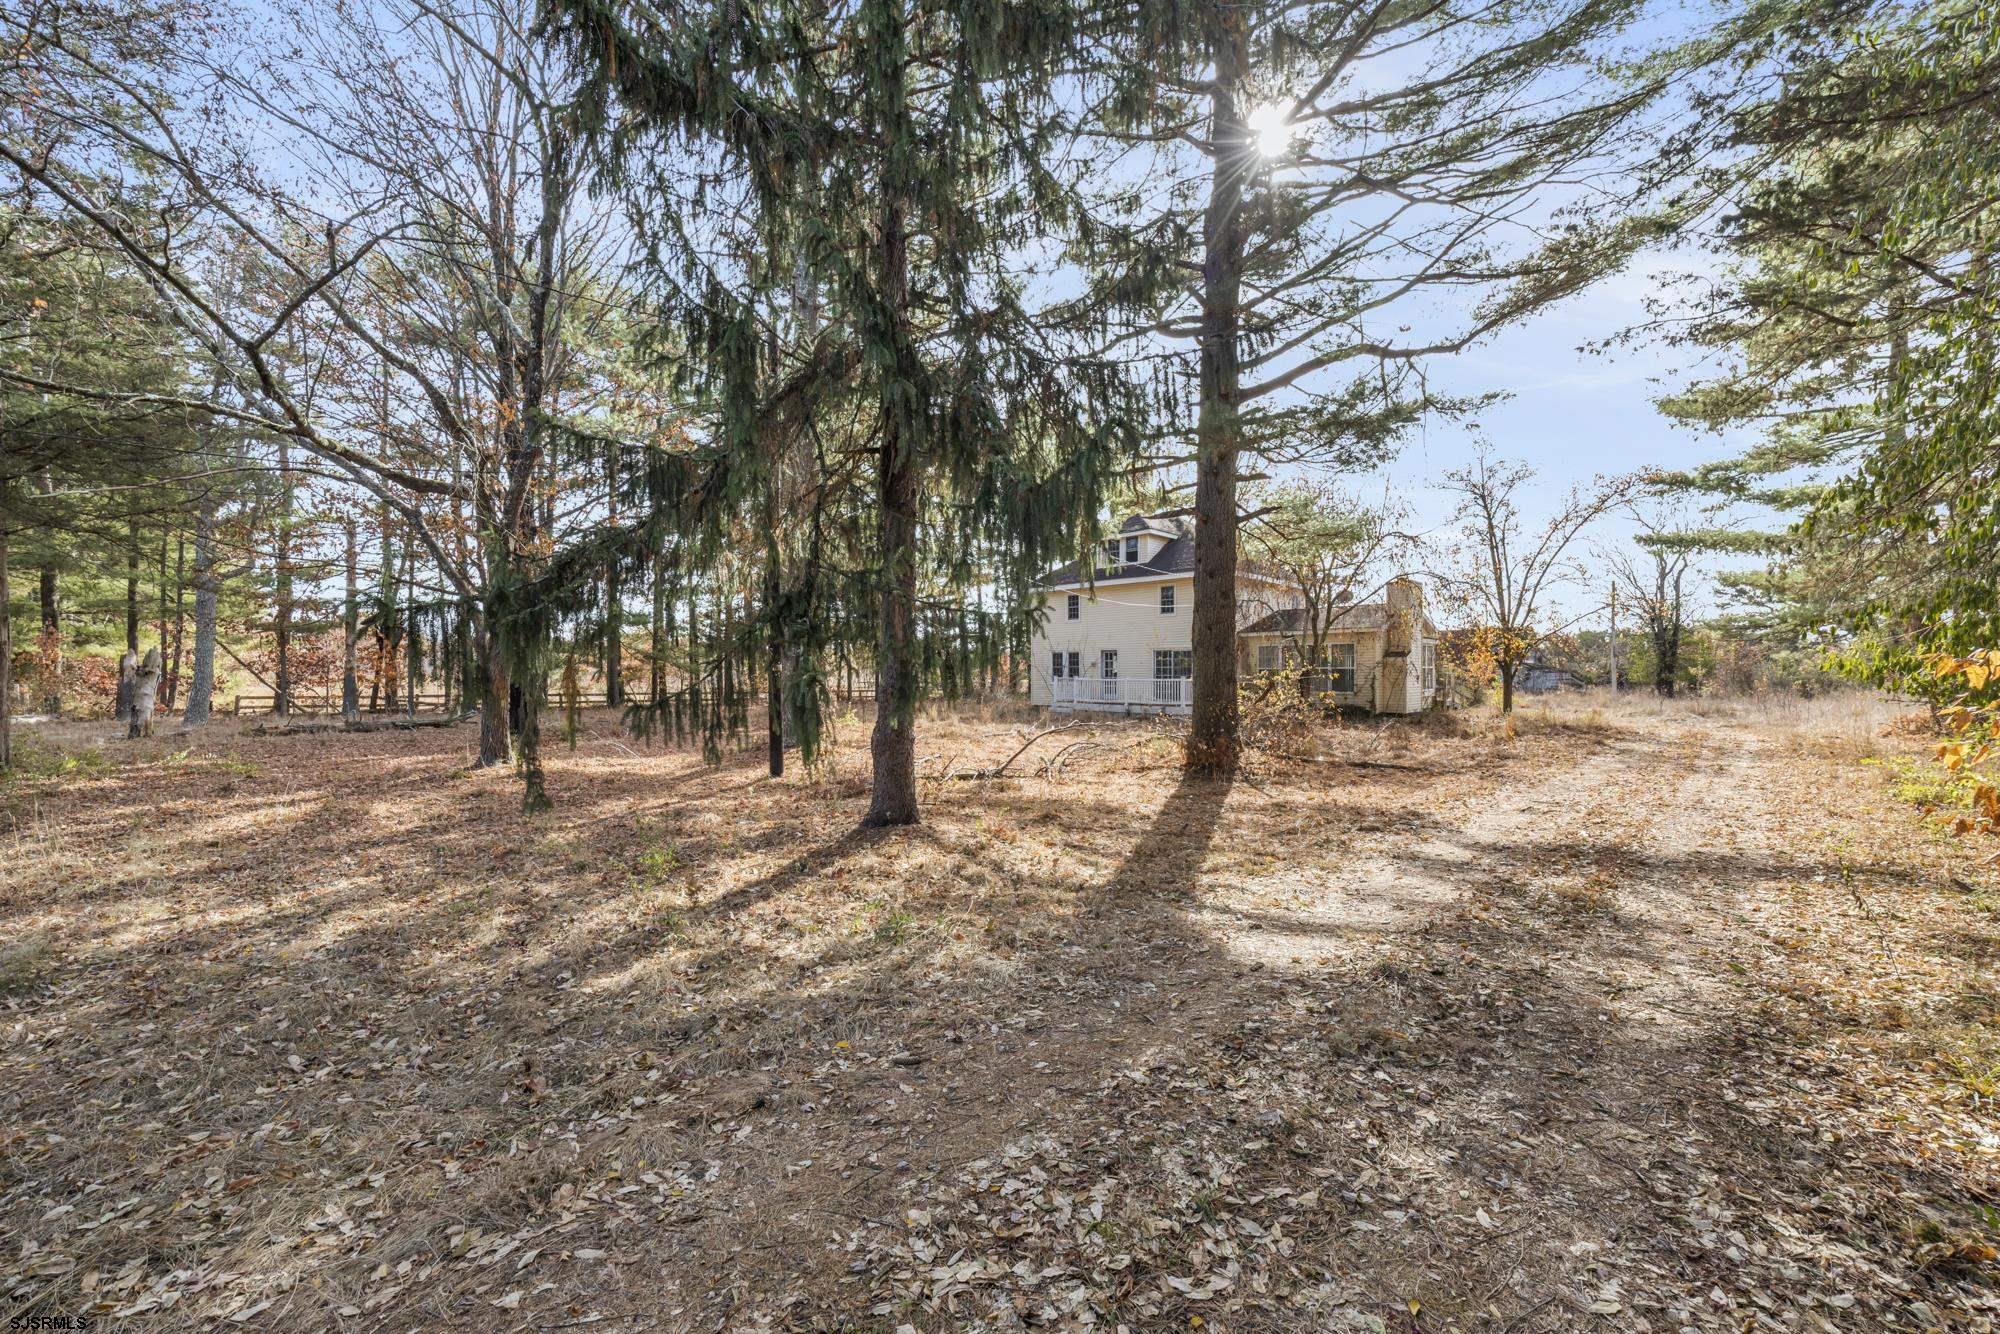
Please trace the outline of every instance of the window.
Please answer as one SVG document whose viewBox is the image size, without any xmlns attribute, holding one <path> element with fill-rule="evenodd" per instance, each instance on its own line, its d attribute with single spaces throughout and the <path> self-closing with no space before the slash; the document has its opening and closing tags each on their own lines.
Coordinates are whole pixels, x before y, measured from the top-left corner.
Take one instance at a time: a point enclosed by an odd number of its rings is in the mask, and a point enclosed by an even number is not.
<svg viewBox="0 0 2000 1334">
<path fill-rule="evenodd" d="M 1105 680 L 1115 680 L 1118 675 L 1117 665 L 1118 655 L 1117 650 L 1107 649 L 1100 651 L 1101 675 Z"/>
<path fill-rule="evenodd" d="M 1276 645 L 1259 645 L 1256 651 L 1256 664 L 1258 672 L 1273 672 L 1279 669 L 1281 661 L 1280 647 Z"/>
<path fill-rule="evenodd" d="M 1160 589 L 1160 615 L 1173 615 L 1175 610 L 1175 588 L 1171 586 L 1165 586 Z"/>
<path fill-rule="evenodd" d="M 1064 677 L 1065 655 L 1062 651 L 1055 651 L 1052 655 L 1052 664 L 1051 675 L 1053 679 L 1060 679 Z"/>
<path fill-rule="evenodd" d="M 1068 675 L 1073 678 L 1080 678 L 1082 675 L 1080 651 L 1070 651 L 1067 656 Z"/>
<path fill-rule="evenodd" d="M 1139 549 L 1139 537 L 1131 536 L 1124 539 L 1124 559 L 1127 564 L 1137 564 L 1140 558 Z"/>
<path fill-rule="evenodd" d="M 1067 598 L 1066 611 L 1068 620 L 1074 621 L 1080 619 L 1081 598 L 1079 594 L 1070 594 Z"/>
<path fill-rule="evenodd" d="M 1422 690 L 1427 693 L 1435 691 L 1437 684 L 1437 647 L 1435 642 L 1425 642 L 1422 651 Z"/>
<path fill-rule="evenodd" d="M 1324 668 L 1328 681 L 1327 689 L 1339 693 L 1352 694 L 1355 689 L 1354 656 L 1356 646 L 1352 643 L 1333 643 L 1326 646 Z"/>
<path fill-rule="evenodd" d="M 1107 565 L 1113 569 L 1117 569 L 1119 562 L 1119 543 L 1117 539 L 1112 539 L 1104 543 L 1104 547 Z"/>
<path fill-rule="evenodd" d="M 1153 703 L 1164 705 L 1185 705 L 1191 700 L 1191 650 L 1154 650 Z"/>
</svg>

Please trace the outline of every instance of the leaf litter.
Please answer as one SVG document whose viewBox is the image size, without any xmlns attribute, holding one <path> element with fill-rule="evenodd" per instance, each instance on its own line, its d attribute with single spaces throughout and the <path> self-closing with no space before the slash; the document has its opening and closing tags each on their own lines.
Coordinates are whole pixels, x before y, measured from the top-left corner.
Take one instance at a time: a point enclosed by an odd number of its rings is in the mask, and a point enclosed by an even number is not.
<svg viewBox="0 0 2000 1334">
<path fill-rule="evenodd" d="M 37 978 L 3 1004 L 5 1300 L 26 1314 L 94 1313 L 139 1327 L 646 1324 L 679 1329 L 1990 1329 L 1994 1311 L 1994 887 L 1851 759 L 1731 718 L 1553 710 L 1516 731 L 1331 728 L 1305 764 L 1268 758 L 1230 791 L 1175 782 L 1169 740 L 1153 728 L 1095 728 L 1097 751 L 1046 777 L 932 785 L 926 826 L 899 836 L 856 837 L 858 747 L 823 774 L 772 785 L 751 769 L 585 740 L 565 769 L 564 810 L 524 822 L 502 778 L 462 777 L 449 733 L 319 741 L 201 737 L 165 792 L 143 746 L 115 770 L 44 794 L 8 850 L 8 932 L 53 942 Z M 956 770 L 1004 759 L 1020 739 L 1002 724 L 935 720 Z M 1395 770 L 1340 767 L 1389 750 Z"/>
</svg>

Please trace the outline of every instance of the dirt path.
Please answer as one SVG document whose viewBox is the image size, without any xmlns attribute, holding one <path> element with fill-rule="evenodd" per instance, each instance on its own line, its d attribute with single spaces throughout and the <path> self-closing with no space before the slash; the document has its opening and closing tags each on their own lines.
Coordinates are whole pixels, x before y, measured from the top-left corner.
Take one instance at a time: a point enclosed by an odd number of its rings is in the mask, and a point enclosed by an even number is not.
<svg viewBox="0 0 2000 1334">
<path fill-rule="evenodd" d="M 1771 1114 L 1814 1071 L 1760 1023 L 1746 965 L 1770 952 L 1745 912 L 1786 887 L 1826 876 L 1815 848 L 1788 844 L 1781 803 L 1798 787 L 1797 760 L 1747 729 L 1688 724 L 1622 735 L 1602 750 L 1363 838 L 1335 864 L 1234 877 L 1212 866 L 1255 835 L 1255 818 L 1220 819 L 1201 896 L 1188 915 L 1208 939 L 1124 994 L 1152 1035 L 1126 1065 L 939 1192 L 920 1182 L 905 1193 L 955 1210 L 917 1209 L 923 1240 L 886 1245 L 907 1278 L 889 1288 L 939 1314 L 1072 1320 L 1117 1281 L 1126 1250 L 1060 1239 L 1062 1220 L 1086 1198 L 1103 1207 L 1124 1191 L 1135 1138 L 1140 1202 L 1119 1216 L 1176 1235 L 1193 1223 L 1210 1241 L 1181 1251 L 1164 1302 L 1135 1291 L 1113 1309 L 1143 1325 L 1332 1329 L 1791 1329 L 1978 1328 L 1997 1309 L 1985 1272 L 1929 1271 L 1914 1261 L 1907 1227 L 1961 1192 L 1960 1183 L 1789 1128 Z M 980 1200 L 997 1192 L 1010 1203 L 1001 1225 Z M 967 1270 L 984 1242 L 988 1269 Z"/>
</svg>

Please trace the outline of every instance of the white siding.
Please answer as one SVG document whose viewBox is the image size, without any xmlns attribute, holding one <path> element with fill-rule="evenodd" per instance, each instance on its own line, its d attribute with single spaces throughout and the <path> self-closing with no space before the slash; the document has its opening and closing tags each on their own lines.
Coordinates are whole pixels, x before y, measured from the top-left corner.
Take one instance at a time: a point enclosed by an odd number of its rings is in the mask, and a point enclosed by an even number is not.
<svg viewBox="0 0 2000 1334">
<path fill-rule="evenodd" d="M 1051 702 L 1051 657 L 1054 652 L 1078 653 L 1084 679 L 1101 679 L 1103 649 L 1118 653 L 1118 676 L 1128 680 L 1152 680 L 1155 650 L 1191 650 L 1193 575 L 1182 575 L 1102 581 L 1095 588 L 1055 589 L 1046 591 L 1046 614 L 1032 640 L 1029 678 L 1031 703 L 1046 708 Z M 1364 708 L 1381 708 L 1388 695 L 1378 677 L 1384 665 L 1384 636 L 1379 629 L 1334 631 L 1330 640 L 1355 643 L 1356 691 L 1347 699 Z M 1248 624 L 1278 607 L 1298 605 L 1296 591 L 1247 576 L 1238 599 L 1239 625 Z M 1408 673 L 1406 699 L 1411 712 L 1429 703 L 1431 696 L 1421 692 L 1421 646 L 1431 637 L 1427 630 L 1408 659 L 1386 661 L 1392 668 L 1399 665 Z M 1239 640 L 1239 670 L 1246 674 L 1255 670 L 1254 644 L 1282 642 L 1279 636 L 1257 636 Z M 1175 611 L 1169 616 L 1159 612 L 1159 591 L 1164 585 L 1175 588 Z M 1072 591 L 1081 599 L 1079 620 L 1066 619 L 1067 598 Z"/>
<path fill-rule="evenodd" d="M 1118 674 L 1121 678 L 1152 679 L 1154 649 L 1185 650 L 1191 649 L 1192 575 L 1100 582 L 1095 589 L 1053 590 L 1047 594 L 1047 614 L 1032 640 L 1030 700 L 1041 707 L 1051 703 L 1051 655 L 1057 651 L 1081 653 L 1084 677 L 1100 677 L 1101 650 L 1112 649 L 1118 652 Z M 1159 590 L 1165 585 L 1175 589 L 1175 610 L 1170 616 L 1159 613 Z M 1080 620 L 1066 620 L 1066 595 L 1073 590 L 1081 597 Z"/>
</svg>

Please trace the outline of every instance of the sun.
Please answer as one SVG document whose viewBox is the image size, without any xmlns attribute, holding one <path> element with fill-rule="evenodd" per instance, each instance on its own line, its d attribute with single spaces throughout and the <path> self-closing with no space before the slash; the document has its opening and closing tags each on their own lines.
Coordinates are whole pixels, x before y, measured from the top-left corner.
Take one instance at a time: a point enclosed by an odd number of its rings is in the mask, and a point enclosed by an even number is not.
<svg viewBox="0 0 2000 1334">
<path fill-rule="evenodd" d="M 1284 155 L 1291 147 L 1297 128 L 1288 122 L 1288 108 L 1278 104 L 1269 104 L 1253 109 L 1247 120 L 1256 149 L 1262 156 L 1274 158 Z"/>
</svg>

